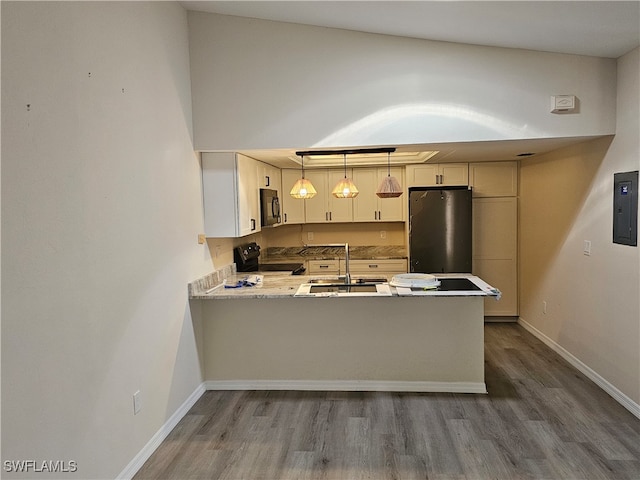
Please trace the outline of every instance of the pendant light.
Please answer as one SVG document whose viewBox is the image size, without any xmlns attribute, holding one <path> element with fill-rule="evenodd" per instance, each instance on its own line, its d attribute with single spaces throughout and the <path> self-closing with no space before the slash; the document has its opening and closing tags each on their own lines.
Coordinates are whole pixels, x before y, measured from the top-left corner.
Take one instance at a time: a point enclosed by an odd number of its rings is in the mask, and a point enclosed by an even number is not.
<svg viewBox="0 0 640 480">
<path fill-rule="evenodd" d="M 388 153 L 388 175 L 383 180 L 377 190 L 376 195 L 381 198 L 392 198 L 401 196 L 403 192 L 400 182 L 394 177 L 390 176 L 390 152 L 386 152 Z"/>
<path fill-rule="evenodd" d="M 309 199 L 315 196 L 317 192 L 313 185 L 310 181 L 305 178 L 304 173 L 304 155 L 300 155 L 301 159 L 302 171 L 301 178 L 296 181 L 291 190 L 290 194 L 293 198 L 300 199 Z"/>
<path fill-rule="evenodd" d="M 346 153 L 344 153 L 344 178 L 338 182 L 332 191 L 333 196 L 337 198 L 354 198 L 360 193 L 351 179 L 347 177 L 346 157 Z"/>
</svg>

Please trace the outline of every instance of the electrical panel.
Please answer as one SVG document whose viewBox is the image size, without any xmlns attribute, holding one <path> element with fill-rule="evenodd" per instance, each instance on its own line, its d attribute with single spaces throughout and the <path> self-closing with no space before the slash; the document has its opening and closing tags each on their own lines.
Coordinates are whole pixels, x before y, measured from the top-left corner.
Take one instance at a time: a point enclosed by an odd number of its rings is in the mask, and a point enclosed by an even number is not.
<svg viewBox="0 0 640 480">
<path fill-rule="evenodd" d="M 613 222 L 613 242 L 619 244 L 637 246 L 638 214 L 638 171 L 614 174 Z"/>
</svg>

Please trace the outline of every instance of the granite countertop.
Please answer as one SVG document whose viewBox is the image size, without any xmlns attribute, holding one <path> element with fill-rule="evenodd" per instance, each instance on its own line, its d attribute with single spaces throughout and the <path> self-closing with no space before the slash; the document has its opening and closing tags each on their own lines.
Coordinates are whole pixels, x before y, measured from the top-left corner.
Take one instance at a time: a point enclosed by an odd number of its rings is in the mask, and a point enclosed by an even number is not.
<svg viewBox="0 0 640 480">
<path fill-rule="evenodd" d="M 190 299 L 212 300 L 229 299 L 240 299 L 255 298 L 259 299 L 278 298 L 293 298 L 300 285 L 307 283 L 312 278 L 322 278 L 322 276 L 297 275 L 284 274 L 280 272 L 258 272 L 237 274 L 235 270 L 235 263 L 214 272 L 193 282 L 188 285 Z M 500 293 L 477 277 L 469 275 L 462 275 L 456 274 L 451 276 L 458 277 L 462 276 L 473 279 L 484 291 L 433 291 L 408 294 L 408 296 L 484 296 L 491 295 L 499 297 Z M 239 280 L 252 277 L 258 275 L 262 281 L 254 286 L 246 286 L 238 288 L 225 288 L 224 281 L 234 285 Z M 404 296 L 391 286 L 392 296 Z M 318 298 L 312 296 L 307 298 Z"/>
<path fill-rule="evenodd" d="M 304 247 L 269 247 L 261 252 L 261 263 L 278 262 L 301 262 L 311 259 L 316 259 L 323 260 L 340 258 L 344 257 L 344 247 L 302 246 Z M 350 259 L 356 260 L 387 259 L 404 259 L 408 258 L 405 246 L 355 246 L 349 245 Z"/>
</svg>

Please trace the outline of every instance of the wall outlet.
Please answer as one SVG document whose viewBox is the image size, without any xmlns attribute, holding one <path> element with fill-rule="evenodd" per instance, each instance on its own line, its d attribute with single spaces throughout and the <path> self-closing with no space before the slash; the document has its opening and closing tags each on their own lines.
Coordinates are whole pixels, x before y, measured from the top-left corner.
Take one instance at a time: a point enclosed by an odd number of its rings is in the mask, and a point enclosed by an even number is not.
<svg viewBox="0 0 640 480">
<path fill-rule="evenodd" d="M 308 232 L 307 235 L 307 240 L 311 241 L 312 240 L 314 239 L 314 232 Z"/>
<path fill-rule="evenodd" d="M 542 310 L 543 314 L 546 314 L 547 312 L 547 303 L 548 302 L 544 301 L 542 303 Z"/>
<path fill-rule="evenodd" d="M 591 255 L 591 241 L 587 240 L 584 240 L 583 247 L 583 254 L 589 256 Z"/>
<path fill-rule="evenodd" d="M 221 247 L 220 245 L 216 245 L 214 250 L 214 254 L 215 258 L 219 257 L 221 252 Z"/>
<path fill-rule="evenodd" d="M 204 234 L 199 234 L 198 237 L 198 244 L 205 244 L 206 242 L 206 235 Z"/>
<path fill-rule="evenodd" d="M 133 403 L 134 415 L 138 414 L 140 412 L 141 408 L 141 401 L 140 392 L 138 389 L 133 395 Z"/>
<path fill-rule="evenodd" d="M 380 231 L 380 238 L 382 239 L 386 239 L 386 233 L 388 232 L 384 231 Z"/>
</svg>

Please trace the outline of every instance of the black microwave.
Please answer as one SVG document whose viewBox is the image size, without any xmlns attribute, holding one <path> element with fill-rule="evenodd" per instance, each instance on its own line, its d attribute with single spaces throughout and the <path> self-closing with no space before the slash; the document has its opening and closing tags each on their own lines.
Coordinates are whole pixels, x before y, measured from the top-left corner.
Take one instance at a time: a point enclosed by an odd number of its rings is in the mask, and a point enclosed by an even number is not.
<svg viewBox="0 0 640 480">
<path fill-rule="evenodd" d="M 280 205 L 277 192 L 276 190 L 268 189 L 260 189 L 261 222 L 262 227 L 269 226 L 280 223 Z"/>
</svg>

